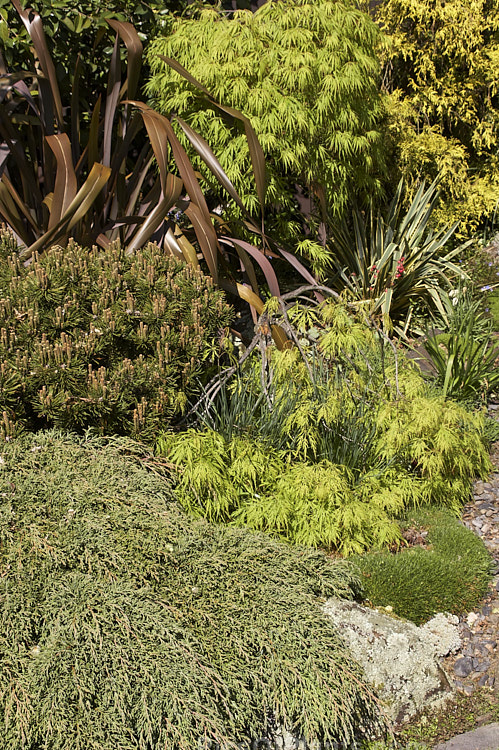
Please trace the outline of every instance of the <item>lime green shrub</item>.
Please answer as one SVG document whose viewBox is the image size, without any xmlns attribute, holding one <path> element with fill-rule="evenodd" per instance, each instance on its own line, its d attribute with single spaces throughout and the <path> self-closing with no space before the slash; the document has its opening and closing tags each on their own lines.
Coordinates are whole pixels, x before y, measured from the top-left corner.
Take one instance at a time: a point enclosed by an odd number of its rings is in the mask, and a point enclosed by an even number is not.
<svg viewBox="0 0 499 750">
<path fill-rule="evenodd" d="M 231 311 L 221 292 L 214 290 L 212 280 L 162 252 L 153 243 L 129 256 L 117 243 L 104 250 L 83 248 L 70 242 L 66 249 L 54 247 L 26 268 L 10 250 L 8 238 L 0 262 L 0 411 L 4 417 L 2 432 L 9 435 L 23 427 L 32 430 L 51 425 L 80 430 L 91 427 L 102 433 L 112 432 L 152 437 L 160 427 L 165 428 L 182 410 L 188 396 L 196 390 L 198 379 L 210 376 L 219 352 L 221 330 L 231 319 Z"/>
<path fill-rule="evenodd" d="M 156 460 L 149 471 L 143 449 L 130 440 L 68 437 L 54 431 L 21 437 L 2 445 L 0 468 L 0 573 L 2 581 L 0 616 L 0 734 L 4 747 L 13 750 L 44 747 L 48 750 L 135 750 L 235 748 L 235 744 L 271 735 L 273 725 L 282 723 L 307 738 L 350 745 L 380 725 L 376 701 L 327 617 L 319 610 L 318 597 L 351 597 L 359 583 L 349 564 L 328 560 L 323 554 L 280 544 L 262 535 L 191 521 L 179 508 Z"/>
<path fill-rule="evenodd" d="M 457 512 L 470 495 L 471 482 L 477 476 L 484 477 L 493 469 L 483 441 L 483 414 L 471 413 L 455 402 L 446 400 L 441 396 L 420 395 L 382 405 L 377 416 L 380 439 L 379 446 L 380 455 L 387 461 L 393 461 L 413 472 L 421 481 L 424 500 Z"/>
<path fill-rule="evenodd" d="M 353 558 L 360 571 L 365 596 L 374 606 L 391 607 L 395 613 L 420 625 L 439 612 L 459 614 L 476 608 L 486 593 L 492 567 L 492 560 L 482 541 L 447 512 L 432 510 L 410 512 L 403 520 L 403 527 L 417 532 L 422 531 L 428 533 L 422 539 L 426 547 L 418 546 L 401 550 L 396 554 L 385 551 L 372 553 Z"/>
<path fill-rule="evenodd" d="M 165 434 L 158 439 L 158 450 L 174 468 L 179 501 L 190 513 L 213 521 L 250 526 L 295 543 L 322 547 L 345 555 L 400 542 L 399 516 L 407 509 L 432 504 L 458 511 L 469 494 L 475 475 L 485 476 L 491 467 L 484 441 L 483 415 L 471 415 L 461 406 L 430 394 L 422 376 L 398 353 L 395 367 L 393 351 L 354 320 L 341 326 L 346 307 L 335 303 L 322 305 L 313 322 L 330 321 L 322 333 L 313 325 L 316 346 L 304 351 L 305 361 L 296 350 L 266 352 L 270 380 L 262 382 L 261 360 L 247 361 L 239 376 L 198 412 L 197 429 Z M 297 321 L 301 314 L 296 311 L 291 316 Z"/>
<path fill-rule="evenodd" d="M 292 461 L 285 451 L 274 451 L 267 445 L 243 438 L 226 441 L 218 432 L 189 430 L 178 434 L 164 434 L 158 440 L 158 452 L 173 466 L 177 482 L 176 495 L 185 509 L 194 516 L 264 531 L 294 544 L 311 546 L 338 551 L 345 555 L 373 547 L 396 543 L 401 535 L 393 514 L 403 511 L 407 496 L 402 490 L 406 477 L 388 470 L 380 480 L 376 472 L 369 473 L 357 484 L 354 473 L 345 466 L 326 460 L 315 463 Z"/>
<path fill-rule="evenodd" d="M 375 4 L 372 11 L 377 22 L 388 36 L 385 52 L 383 82 L 387 91 L 388 133 L 394 147 L 393 162 L 397 181 L 401 173 L 412 186 L 423 178 L 431 181 L 440 173 L 445 198 L 435 217 L 445 224 L 461 219 L 461 233 L 477 228 L 478 223 L 492 216 L 499 198 L 499 182 L 497 178 L 497 129 L 499 122 L 497 83 L 499 72 L 499 49 L 497 35 L 499 24 L 499 0 L 446 0 L 437 3 L 424 0 L 384 0 Z"/>
<path fill-rule="evenodd" d="M 379 66 L 376 51 L 379 33 L 374 23 L 349 0 L 339 3 L 332 0 L 283 0 L 267 2 L 253 14 L 248 11 L 238 11 L 229 16 L 217 10 L 204 8 L 195 18 L 174 20 L 165 35 L 152 41 L 148 48 L 148 60 L 153 74 L 145 89 L 161 112 L 178 114 L 207 140 L 248 208 L 257 212 L 259 207 L 251 177 L 252 168 L 248 145 L 244 135 L 229 128 L 222 114 L 207 105 L 202 93 L 165 63 L 161 56 L 175 59 L 222 104 L 237 108 L 250 119 L 266 156 L 268 181 L 267 202 L 274 215 L 269 215 L 268 222 L 281 240 L 303 236 L 295 198 L 297 186 L 311 202 L 309 213 L 315 214 L 321 195 L 332 214 L 337 214 L 357 191 L 377 190 L 376 167 L 380 159 L 380 99 L 378 91 Z M 221 192 L 199 158 L 196 164 L 219 197 Z M 311 238 L 301 245 L 303 252 L 322 249 Z"/>
</svg>

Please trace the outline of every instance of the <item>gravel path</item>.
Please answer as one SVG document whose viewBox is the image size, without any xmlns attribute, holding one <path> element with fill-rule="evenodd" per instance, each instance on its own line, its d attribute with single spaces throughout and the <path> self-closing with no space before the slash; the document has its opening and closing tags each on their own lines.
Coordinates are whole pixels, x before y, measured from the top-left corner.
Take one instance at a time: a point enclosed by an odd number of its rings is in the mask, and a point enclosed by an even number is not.
<svg viewBox="0 0 499 750">
<path fill-rule="evenodd" d="M 478 686 L 487 686 L 499 695 L 499 442 L 493 446 L 491 458 L 495 469 L 486 482 L 476 481 L 474 487 L 473 500 L 464 507 L 462 518 L 463 524 L 480 536 L 491 553 L 496 563 L 495 574 L 489 588 L 489 592 L 479 609 L 461 616 L 459 626 L 462 645 L 460 651 L 445 659 L 443 666 L 457 689 L 470 696 Z M 499 418 L 499 411 L 495 405 L 491 407 Z"/>
</svg>

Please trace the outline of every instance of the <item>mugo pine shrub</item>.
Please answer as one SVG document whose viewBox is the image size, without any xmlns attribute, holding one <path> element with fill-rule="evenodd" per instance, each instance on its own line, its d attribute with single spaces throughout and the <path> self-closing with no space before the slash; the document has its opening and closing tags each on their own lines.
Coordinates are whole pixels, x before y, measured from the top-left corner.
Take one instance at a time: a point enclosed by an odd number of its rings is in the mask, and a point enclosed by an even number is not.
<svg viewBox="0 0 499 750">
<path fill-rule="evenodd" d="M 79 430 L 90 427 L 102 433 L 118 433 L 151 437 L 178 415 L 200 379 L 209 375 L 219 352 L 219 340 L 232 315 L 222 293 L 214 289 L 211 278 L 166 255 L 153 244 L 130 255 L 116 243 L 105 250 L 85 249 L 71 242 L 66 249 L 54 247 L 25 268 L 5 238 L 0 265 L 0 411 L 3 415 L 2 433 L 11 435 L 23 427 L 33 430 L 52 425 Z"/>
<path fill-rule="evenodd" d="M 27 435 L 2 445 L 0 452 L 0 746 L 5 750 L 194 750 L 251 748 L 251 741 L 272 734 L 271 719 L 303 736 L 349 747 L 379 725 L 376 700 L 318 603 L 318 597 L 352 598 L 359 584 L 349 564 L 329 560 L 321 553 L 288 547 L 262 535 L 192 521 L 178 508 L 166 479 L 145 468 L 143 450 L 127 438 L 67 437 L 53 431 Z"/>
</svg>

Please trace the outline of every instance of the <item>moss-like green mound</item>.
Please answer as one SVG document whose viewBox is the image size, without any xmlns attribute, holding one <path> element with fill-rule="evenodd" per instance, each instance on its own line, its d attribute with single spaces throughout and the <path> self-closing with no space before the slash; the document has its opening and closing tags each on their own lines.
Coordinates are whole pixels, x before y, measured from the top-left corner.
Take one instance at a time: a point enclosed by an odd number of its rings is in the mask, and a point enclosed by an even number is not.
<svg viewBox="0 0 499 750">
<path fill-rule="evenodd" d="M 322 596 L 351 597 L 359 584 L 348 563 L 334 563 L 318 552 L 289 547 L 259 534 L 231 528 L 219 528 L 187 518 L 171 498 L 170 488 L 157 465 L 143 466 L 148 459 L 137 444 L 125 439 L 67 438 L 53 431 L 16 439 L 0 449 L 0 730 L 2 750 L 123 750 L 190 749 L 197 747 L 234 747 L 234 743 L 271 734 L 273 723 L 286 725 L 307 737 L 348 743 L 379 725 L 377 703 L 316 600 Z"/>
<path fill-rule="evenodd" d="M 368 554 L 354 558 L 360 570 L 365 596 L 375 606 L 391 606 L 395 613 L 418 624 L 423 623 L 439 612 L 461 613 L 474 609 L 486 593 L 491 573 L 492 560 L 482 540 L 466 528 L 448 512 L 434 509 L 412 511 L 403 524 L 407 530 L 428 532 L 424 537 L 419 535 L 425 546 L 414 546 L 395 554 L 385 551 Z"/>
</svg>

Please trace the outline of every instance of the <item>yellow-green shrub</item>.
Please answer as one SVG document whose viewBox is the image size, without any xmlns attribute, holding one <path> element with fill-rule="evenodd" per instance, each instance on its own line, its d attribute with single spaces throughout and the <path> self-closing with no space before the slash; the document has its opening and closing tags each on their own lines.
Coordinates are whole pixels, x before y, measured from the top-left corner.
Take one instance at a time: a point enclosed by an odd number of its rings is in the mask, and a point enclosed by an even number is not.
<svg viewBox="0 0 499 750">
<path fill-rule="evenodd" d="M 499 77 L 499 47 L 497 39 L 499 24 L 499 0 L 447 0 L 429 3 L 425 0 L 381 0 L 372 11 L 376 20 L 388 36 L 384 52 L 384 85 L 387 92 L 388 130 L 388 150 L 393 149 L 395 169 L 394 183 L 403 175 L 410 186 L 415 186 L 423 177 L 430 181 L 441 173 L 444 200 L 435 217 L 441 224 L 461 219 L 461 232 L 475 228 L 480 220 L 491 215 L 499 198 L 499 181 L 497 177 L 497 129 L 499 122 L 499 109 L 497 99 L 497 81 Z"/>
<path fill-rule="evenodd" d="M 240 433 L 227 437 L 213 430 L 188 430 L 182 433 L 161 435 L 157 449 L 173 466 L 177 495 L 184 508 L 194 515 L 214 521 L 246 526 L 266 532 L 295 544 L 320 547 L 346 555 L 368 549 L 396 544 L 400 541 L 399 517 L 408 509 L 421 505 L 434 504 L 457 512 L 469 494 L 472 480 L 477 474 L 484 477 L 491 467 L 482 439 L 483 417 L 470 415 L 455 404 L 434 397 L 413 395 L 382 405 L 373 397 L 364 412 L 356 413 L 352 400 L 348 406 L 352 415 L 346 417 L 340 405 L 348 403 L 344 394 L 338 394 L 337 409 L 317 406 L 310 391 L 298 402 L 290 398 L 287 424 L 283 408 L 280 414 L 283 422 L 269 431 L 262 416 L 254 413 L 252 427 L 240 421 Z M 344 455 L 335 446 L 336 442 L 346 443 Z M 320 436 L 321 432 L 332 433 L 329 443 Z M 371 431 L 370 419 L 376 422 L 376 432 Z"/>
<path fill-rule="evenodd" d="M 481 413 L 471 414 L 459 405 L 440 396 L 422 395 L 385 404 L 381 407 L 377 417 L 377 422 L 380 433 L 379 448 L 380 455 L 387 461 L 395 461 L 421 477 L 425 501 L 457 511 L 470 495 L 470 483 L 474 476 L 486 476 L 492 467 L 482 438 L 484 421 Z"/>
<path fill-rule="evenodd" d="M 196 17 L 175 19 L 168 32 L 148 45 L 148 59 L 153 75 L 146 87 L 157 108 L 164 113 L 176 112 L 207 140 L 248 208 L 257 211 L 259 207 L 251 176 L 252 167 L 247 141 L 242 133 L 229 128 L 222 115 L 206 104 L 202 93 L 165 63 L 161 55 L 177 60 L 222 104 L 236 108 L 249 118 L 265 154 L 268 182 L 269 225 L 273 226 L 279 239 L 303 237 L 296 201 L 297 185 L 314 204 L 313 192 L 318 186 L 326 195 L 329 210 L 334 214 L 343 209 L 348 199 L 359 191 L 379 190 L 376 166 L 381 159 L 380 102 L 378 86 L 379 68 L 376 52 L 379 33 L 374 23 L 349 0 L 339 3 L 332 0 L 282 0 L 267 2 L 253 14 L 248 11 L 238 11 L 229 16 L 217 10 L 204 8 Z M 221 200 L 220 191 L 201 159 L 195 156 L 195 162 Z M 320 250 L 312 235 L 302 246 L 303 253 Z"/>
</svg>

